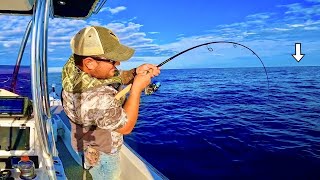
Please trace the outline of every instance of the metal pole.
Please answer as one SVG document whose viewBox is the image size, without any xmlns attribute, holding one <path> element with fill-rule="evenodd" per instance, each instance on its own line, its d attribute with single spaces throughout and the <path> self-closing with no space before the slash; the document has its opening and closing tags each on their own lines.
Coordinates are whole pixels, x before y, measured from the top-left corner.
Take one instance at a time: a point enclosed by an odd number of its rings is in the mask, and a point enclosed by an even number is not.
<svg viewBox="0 0 320 180">
<path fill-rule="evenodd" d="M 32 20 L 30 20 L 27 26 L 26 31 L 22 40 L 18 56 L 16 62 L 15 68 L 14 70 L 12 79 L 11 84 L 11 89 L 9 89 L 13 92 L 15 92 L 16 83 L 17 79 L 17 77 L 19 70 L 21 62 L 23 55 L 27 42 L 27 41 L 29 37 L 32 23 Z"/>
<path fill-rule="evenodd" d="M 48 78 L 47 51 L 48 33 L 48 29 L 49 17 L 52 16 L 53 11 L 52 10 L 52 0 L 47 0 L 46 3 L 45 7 L 45 11 L 43 27 L 43 44 L 42 50 L 43 48 L 42 57 L 42 70 L 43 74 L 42 79 L 42 94 L 44 106 L 44 112 L 45 112 L 48 119 L 44 122 L 46 126 L 47 130 L 47 134 L 48 138 L 51 138 L 48 143 L 50 150 L 51 154 L 54 156 L 58 156 L 58 153 L 56 149 L 53 132 L 52 131 L 52 124 L 50 107 L 48 94 Z"/>
<path fill-rule="evenodd" d="M 97 14 L 104 5 L 105 4 L 107 0 L 101 0 L 100 2 L 99 0 L 93 12 L 93 14 Z"/>
<path fill-rule="evenodd" d="M 31 75 L 32 91 L 34 112 L 34 116 L 36 127 L 37 133 L 39 137 L 39 142 L 42 150 L 42 154 L 44 158 L 45 162 L 46 169 L 48 170 L 50 179 L 56 179 L 51 152 L 48 143 L 47 134 L 47 130 L 45 124 L 45 116 L 43 110 L 43 100 L 41 90 L 41 67 L 43 59 L 42 53 L 43 43 L 43 32 L 44 24 L 45 6 L 49 3 L 48 0 L 37 0 L 34 9 L 35 11 L 33 15 L 32 39 L 31 44 Z"/>
<path fill-rule="evenodd" d="M 38 0 L 36 3 L 36 7 L 33 22 L 34 22 L 32 30 L 31 54 L 31 62 L 32 82 L 31 80 L 32 86 L 32 91 L 33 99 L 34 111 L 36 122 L 36 124 L 39 124 L 39 128 L 40 136 L 44 136 L 45 135 L 44 131 L 43 122 L 43 103 L 41 93 L 41 82 L 40 78 L 41 78 L 40 74 L 41 70 L 40 68 L 41 64 L 40 63 L 42 56 L 40 56 L 41 46 L 41 39 L 40 37 L 41 33 L 39 30 L 41 27 L 43 20 L 43 6 L 45 1 L 43 0 Z M 41 142 L 42 146 L 47 153 L 49 152 L 47 139 L 43 137 Z"/>
<path fill-rule="evenodd" d="M 43 76 L 41 76 L 43 81 L 42 82 L 42 94 L 44 106 L 44 111 L 47 117 L 50 118 L 51 118 L 50 107 L 49 103 L 48 90 L 48 77 L 47 68 L 48 70 L 47 61 L 47 43 L 48 25 L 50 9 L 51 4 L 51 0 L 47 0 L 46 2 L 44 15 L 43 28 L 43 33 L 42 38 L 43 36 L 42 53 L 42 63 L 41 67 L 42 67 Z"/>
</svg>

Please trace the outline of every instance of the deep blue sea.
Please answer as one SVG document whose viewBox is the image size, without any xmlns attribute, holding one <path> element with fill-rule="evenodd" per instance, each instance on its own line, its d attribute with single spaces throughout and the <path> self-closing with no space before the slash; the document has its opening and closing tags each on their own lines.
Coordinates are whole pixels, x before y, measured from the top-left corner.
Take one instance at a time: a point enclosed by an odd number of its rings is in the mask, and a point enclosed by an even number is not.
<svg viewBox="0 0 320 180">
<path fill-rule="evenodd" d="M 320 179 L 320 67 L 271 67 L 267 68 L 269 76 L 269 87 L 263 68 L 238 68 L 163 70 L 155 80 L 161 83 L 160 89 L 150 96 L 142 95 L 141 109 L 138 122 L 133 132 L 125 137 L 125 141 L 145 159 L 157 169 L 170 179 Z M 30 78 L 22 73 L 17 87 L 17 91 L 25 95 L 31 94 L 27 87 L 30 86 Z M 57 91 L 61 91 L 61 73 L 53 73 L 48 75 L 50 84 L 55 83 Z M 0 81 L 0 87 L 9 86 L 8 73 L 2 67 Z"/>
</svg>

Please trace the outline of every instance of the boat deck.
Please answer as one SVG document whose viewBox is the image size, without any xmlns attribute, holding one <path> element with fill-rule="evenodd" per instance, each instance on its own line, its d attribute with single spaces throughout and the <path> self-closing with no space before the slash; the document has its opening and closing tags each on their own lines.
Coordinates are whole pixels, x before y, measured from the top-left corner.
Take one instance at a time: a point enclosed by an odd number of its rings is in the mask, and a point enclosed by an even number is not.
<svg viewBox="0 0 320 180">
<path fill-rule="evenodd" d="M 63 164 L 65 173 L 68 178 L 69 176 L 69 179 L 82 179 L 83 175 L 83 169 L 72 157 L 68 150 L 65 146 L 61 138 L 58 138 L 58 140 L 56 143 L 57 148 L 59 153 L 59 156 Z M 90 173 L 86 173 L 86 180 L 92 180 Z"/>
<path fill-rule="evenodd" d="M 59 105 L 51 107 L 52 118 L 56 119 L 57 132 L 58 140 L 56 145 L 59 153 L 59 157 L 60 157 L 65 169 L 65 173 L 67 177 L 71 177 L 74 179 L 82 178 L 83 172 L 82 166 L 79 164 L 80 162 L 79 156 L 76 153 L 71 146 L 70 132 L 71 126 L 68 118 L 63 110 L 63 106 Z M 121 173 L 120 179 L 131 180 L 139 179 L 143 180 L 156 179 L 168 179 L 158 171 L 151 165 L 145 160 L 141 157 L 132 149 L 124 143 L 121 149 L 120 154 L 120 161 L 121 171 L 125 172 L 127 173 Z M 92 179 L 88 172 L 87 174 L 87 179 Z"/>
</svg>

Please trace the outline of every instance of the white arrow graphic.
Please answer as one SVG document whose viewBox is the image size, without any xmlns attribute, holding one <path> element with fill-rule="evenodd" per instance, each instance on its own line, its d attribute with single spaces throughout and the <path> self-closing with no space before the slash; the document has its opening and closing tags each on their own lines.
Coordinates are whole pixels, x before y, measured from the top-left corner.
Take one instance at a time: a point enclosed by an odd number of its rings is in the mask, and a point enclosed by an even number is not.
<svg viewBox="0 0 320 180">
<path fill-rule="evenodd" d="M 297 62 L 301 62 L 300 61 L 304 56 L 306 54 L 301 54 L 301 43 L 295 43 L 295 54 L 292 54 L 292 55 Z"/>
</svg>

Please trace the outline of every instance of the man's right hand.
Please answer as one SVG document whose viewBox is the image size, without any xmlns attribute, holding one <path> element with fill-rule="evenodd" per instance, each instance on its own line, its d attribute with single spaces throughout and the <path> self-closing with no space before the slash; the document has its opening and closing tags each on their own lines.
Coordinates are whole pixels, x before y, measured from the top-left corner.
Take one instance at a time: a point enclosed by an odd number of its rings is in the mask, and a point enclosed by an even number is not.
<svg viewBox="0 0 320 180">
<path fill-rule="evenodd" d="M 134 79 L 134 81 L 132 87 L 133 90 L 138 90 L 140 92 L 144 90 L 151 82 L 152 73 L 147 73 L 145 74 L 137 74 Z"/>
</svg>

